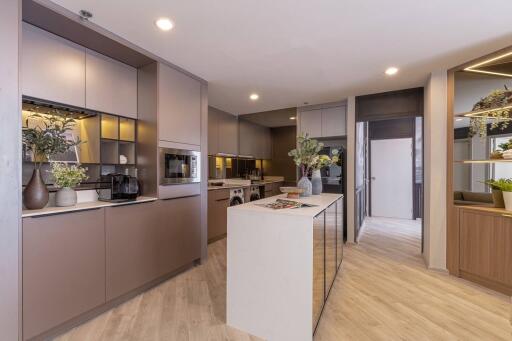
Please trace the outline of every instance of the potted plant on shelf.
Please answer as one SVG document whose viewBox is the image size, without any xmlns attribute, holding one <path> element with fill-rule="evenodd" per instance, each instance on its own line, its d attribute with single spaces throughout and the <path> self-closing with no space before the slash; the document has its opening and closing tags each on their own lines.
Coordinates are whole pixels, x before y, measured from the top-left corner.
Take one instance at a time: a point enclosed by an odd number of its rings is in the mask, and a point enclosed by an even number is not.
<svg viewBox="0 0 512 341">
<path fill-rule="evenodd" d="M 317 195 L 321 194 L 323 189 L 321 177 L 321 169 L 328 166 L 338 163 L 339 159 L 338 153 L 340 152 L 336 149 L 331 150 L 332 158 L 327 155 L 319 155 L 316 163 L 312 167 L 313 171 L 312 176 L 312 194 Z"/>
<path fill-rule="evenodd" d="M 297 148 L 290 151 L 288 155 L 292 157 L 296 165 L 300 168 L 301 174 L 301 178 L 296 186 L 303 189 L 305 191 L 300 195 L 304 196 L 308 196 L 312 195 L 312 184 L 308 177 L 309 171 L 318 163 L 319 157 L 318 153 L 323 148 L 323 144 L 314 139 L 312 139 L 306 134 L 300 134 L 297 139 Z"/>
<path fill-rule="evenodd" d="M 52 170 L 51 172 L 54 178 L 54 183 L 59 189 L 55 196 L 56 205 L 61 207 L 72 206 L 76 204 L 77 200 L 77 196 L 74 188 L 89 177 L 86 174 L 86 169 L 77 165 L 73 165 L 69 166 L 64 163 L 54 162 L 52 165 Z"/>
<path fill-rule="evenodd" d="M 501 179 L 495 180 L 494 179 L 486 180 L 485 183 L 490 186 L 492 190 L 493 200 L 494 206 L 498 208 L 503 208 L 504 206 L 506 210 L 512 211 L 512 179 L 505 179 Z"/>
<path fill-rule="evenodd" d="M 470 116 L 470 136 L 474 136 L 487 137 L 487 125 L 489 118 L 491 121 L 491 129 L 499 128 L 503 131 L 509 124 L 511 119 L 510 114 L 512 110 L 512 91 L 505 86 L 503 90 L 499 89 L 493 91 L 487 96 L 481 99 L 473 106 L 472 111 L 478 113 L 478 115 Z"/>
<path fill-rule="evenodd" d="M 23 142 L 27 150 L 33 153 L 34 168 L 32 176 L 23 192 L 23 203 L 27 209 L 39 209 L 45 207 L 49 199 L 49 194 L 41 174 L 41 165 L 53 156 L 67 151 L 82 142 L 79 139 L 75 141 L 71 141 L 67 138 L 67 134 L 75 124 L 75 120 L 66 116 L 32 114 L 27 119 L 26 126 L 23 130 Z M 29 124 L 29 119 L 35 119 L 38 123 L 30 127 Z"/>
</svg>

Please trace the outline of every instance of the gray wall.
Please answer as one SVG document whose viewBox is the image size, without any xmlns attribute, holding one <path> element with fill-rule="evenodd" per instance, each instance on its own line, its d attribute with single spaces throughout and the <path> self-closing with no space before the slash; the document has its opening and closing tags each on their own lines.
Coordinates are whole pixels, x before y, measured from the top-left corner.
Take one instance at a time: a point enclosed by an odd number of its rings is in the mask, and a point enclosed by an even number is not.
<svg viewBox="0 0 512 341">
<path fill-rule="evenodd" d="M 2 123 L 0 127 L 0 272 L 1 276 L 0 285 L 0 340 L 18 340 L 20 336 L 20 305 L 21 300 L 19 267 L 20 263 L 19 251 L 20 251 L 21 179 L 21 119 L 19 85 L 19 70 L 20 10 L 21 0 L 2 0 L 0 14 L 0 45 L 2 49 L 0 56 L 0 116 Z"/>
</svg>

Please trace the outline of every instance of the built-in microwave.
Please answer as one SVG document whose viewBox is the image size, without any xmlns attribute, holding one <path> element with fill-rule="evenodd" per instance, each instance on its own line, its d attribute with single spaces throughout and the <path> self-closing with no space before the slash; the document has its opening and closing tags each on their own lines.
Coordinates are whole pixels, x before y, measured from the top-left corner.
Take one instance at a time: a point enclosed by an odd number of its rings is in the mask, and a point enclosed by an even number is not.
<svg viewBox="0 0 512 341">
<path fill-rule="evenodd" d="M 160 153 L 160 184 L 163 185 L 181 184 L 190 183 L 200 183 L 200 152 L 196 151 L 167 148 L 160 148 L 159 155 Z"/>
</svg>

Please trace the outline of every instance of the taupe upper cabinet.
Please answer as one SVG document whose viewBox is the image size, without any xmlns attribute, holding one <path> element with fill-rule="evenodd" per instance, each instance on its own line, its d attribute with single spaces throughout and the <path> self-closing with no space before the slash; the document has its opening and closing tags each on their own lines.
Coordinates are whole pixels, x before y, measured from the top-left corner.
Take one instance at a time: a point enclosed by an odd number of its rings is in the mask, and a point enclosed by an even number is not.
<svg viewBox="0 0 512 341">
<path fill-rule="evenodd" d="M 322 135 L 321 111 L 321 109 L 312 110 L 301 112 L 299 117 L 300 123 L 300 132 L 307 134 L 311 137 L 321 137 Z"/>
<path fill-rule="evenodd" d="M 201 103 L 201 86 L 200 82 L 174 69 L 163 64 L 158 63 L 158 123 L 159 139 L 165 141 L 195 145 L 200 146 Z"/>
<path fill-rule="evenodd" d="M 221 153 L 236 155 L 238 154 L 238 121 L 237 117 L 231 114 L 224 112 L 212 107 L 208 107 L 208 133 L 209 131 L 208 140 L 208 154 L 213 155 Z"/>
<path fill-rule="evenodd" d="M 79 107 L 85 107 L 85 74 L 85 48 L 28 24 L 23 23 L 22 50 L 22 60 L 21 64 L 22 76 L 22 91 L 23 95 Z"/>
<path fill-rule="evenodd" d="M 137 119 L 137 69 L 90 50 L 86 49 L 86 107 L 90 109 L 132 118 Z"/>
<path fill-rule="evenodd" d="M 213 108 L 209 107 L 208 110 L 208 155 L 214 155 L 219 153 L 219 114 L 217 110 Z"/>
<path fill-rule="evenodd" d="M 222 113 L 219 115 L 218 126 L 218 149 L 220 153 L 223 153 L 237 155 L 238 153 L 238 120 L 236 116 L 226 113 Z"/>
<path fill-rule="evenodd" d="M 300 112 L 299 119 L 299 131 L 307 134 L 311 137 L 321 137 L 346 136 L 346 105 L 341 105 L 339 106 L 322 108 L 305 111 Z"/>
<path fill-rule="evenodd" d="M 322 109 L 321 121 L 321 125 L 322 137 L 341 136 L 346 136 L 346 106 L 339 106 L 330 108 Z"/>
</svg>

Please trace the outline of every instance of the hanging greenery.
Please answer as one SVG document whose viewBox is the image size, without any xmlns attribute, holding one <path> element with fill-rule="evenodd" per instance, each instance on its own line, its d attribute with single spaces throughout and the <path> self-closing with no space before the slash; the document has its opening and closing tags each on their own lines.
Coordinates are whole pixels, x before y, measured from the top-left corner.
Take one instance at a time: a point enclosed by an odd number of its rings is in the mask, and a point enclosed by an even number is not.
<svg viewBox="0 0 512 341">
<path fill-rule="evenodd" d="M 511 119 L 509 114 L 512 112 L 512 108 L 502 108 L 504 107 L 512 105 L 512 93 L 505 84 L 504 90 L 498 89 L 493 91 L 487 96 L 483 98 L 474 105 L 472 111 L 483 111 L 490 110 L 484 113 L 480 116 L 470 118 L 470 137 L 474 136 L 485 137 L 487 136 L 487 124 L 488 120 L 491 120 L 490 124 L 490 129 L 498 129 L 503 130 L 508 127 Z"/>
</svg>

